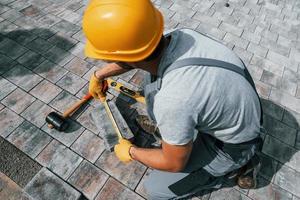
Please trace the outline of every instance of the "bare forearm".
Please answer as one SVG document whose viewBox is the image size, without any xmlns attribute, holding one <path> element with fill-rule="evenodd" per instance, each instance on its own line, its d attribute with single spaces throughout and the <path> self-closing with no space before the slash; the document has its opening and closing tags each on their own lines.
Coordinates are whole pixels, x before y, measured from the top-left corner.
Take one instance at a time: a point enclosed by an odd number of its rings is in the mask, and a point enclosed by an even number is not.
<svg viewBox="0 0 300 200">
<path fill-rule="evenodd" d="M 144 164 L 149 167 L 160 170 L 167 171 L 176 171 L 178 170 L 174 169 L 173 165 L 169 163 L 167 159 L 164 156 L 162 149 L 150 149 L 134 147 L 131 147 L 130 152 L 130 154 L 134 160 L 136 160 Z"/>
<path fill-rule="evenodd" d="M 115 63 L 112 63 L 108 64 L 102 68 L 96 71 L 96 77 L 100 79 L 104 79 L 109 77 L 114 76 L 121 74 L 122 74 L 131 70 L 132 69 L 126 69 L 121 67 Z"/>
</svg>

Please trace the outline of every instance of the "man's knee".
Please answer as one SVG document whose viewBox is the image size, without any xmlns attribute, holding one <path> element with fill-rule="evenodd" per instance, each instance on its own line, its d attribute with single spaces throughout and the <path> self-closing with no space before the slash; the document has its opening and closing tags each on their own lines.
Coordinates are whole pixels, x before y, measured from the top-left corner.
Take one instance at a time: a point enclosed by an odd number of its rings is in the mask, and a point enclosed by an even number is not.
<svg viewBox="0 0 300 200">
<path fill-rule="evenodd" d="M 168 185 L 163 185 L 161 182 L 153 180 L 155 179 L 151 175 L 145 180 L 144 185 L 143 185 L 147 195 L 147 199 L 154 200 L 161 200 L 170 199 L 175 197 L 177 196 L 168 189 Z"/>
</svg>

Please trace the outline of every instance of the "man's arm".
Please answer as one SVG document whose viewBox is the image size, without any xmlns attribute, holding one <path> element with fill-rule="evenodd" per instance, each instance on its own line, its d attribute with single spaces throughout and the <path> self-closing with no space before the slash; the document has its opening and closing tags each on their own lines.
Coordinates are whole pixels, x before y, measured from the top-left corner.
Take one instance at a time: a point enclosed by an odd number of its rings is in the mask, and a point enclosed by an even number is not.
<svg viewBox="0 0 300 200">
<path fill-rule="evenodd" d="M 102 68 L 96 71 L 95 74 L 98 79 L 102 80 L 109 77 L 114 76 L 121 74 L 122 74 L 131 70 L 133 68 L 128 67 L 127 65 L 123 65 L 119 63 L 109 63 Z"/>
<path fill-rule="evenodd" d="M 174 172 L 178 172 L 184 169 L 185 166 L 190 156 L 192 149 L 193 142 L 191 141 L 185 145 L 172 145 L 165 143 L 167 142 L 162 142 L 162 148 L 160 149 L 148 149 L 144 148 L 132 147 L 130 149 L 130 154 L 133 159 L 141 162 L 146 165 L 155 169 L 166 171 Z"/>
</svg>

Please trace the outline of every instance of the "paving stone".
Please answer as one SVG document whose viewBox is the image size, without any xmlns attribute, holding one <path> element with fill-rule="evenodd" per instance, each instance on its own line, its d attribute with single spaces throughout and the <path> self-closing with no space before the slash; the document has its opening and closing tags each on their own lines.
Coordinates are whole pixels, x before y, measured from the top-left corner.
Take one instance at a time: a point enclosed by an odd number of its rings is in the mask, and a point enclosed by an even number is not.
<svg viewBox="0 0 300 200">
<path fill-rule="evenodd" d="M 271 101 L 265 99 L 261 99 L 262 106 L 263 110 L 264 113 L 280 121 L 282 120 L 284 111 L 285 111 L 284 108 L 276 104 Z"/>
<path fill-rule="evenodd" d="M 10 32 L 14 31 L 19 28 L 18 26 L 6 20 L 5 20 L 1 22 L 0 23 L 0 29 L 2 34 L 6 34 Z"/>
<path fill-rule="evenodd" d="M 24 121 L 16 130 L 12 132 L 7 139 L 9 141 L 32 158 L 35 158 L 53 138 L 50 137 L 44 132 L 40 130 L 35 126 L 27 121 Z"/>
<path fill-rule="evenodd" d="M 110 153 L 109 151 L 104 151 L 104 152 L 96 162 L 95 164 L 100 168 L 112 176 L 131 189 L 134 189 L 137 185 L 139 181 L 142 177 L 145 171 L 146 171 L 146 167 L 140 163 L 135 161 L 125 164 L 118 160 L 114 153 Z"/>
<path fill-rule="evenodd" d="M 246 51 L 246 50 L 238 46 L 234 46 L 233 51 L 242 59 L 246 66 L 248 66 L 253 55 L 254 54 L 249 51 Z"/>
<path fill-rule="evenodd" d="M 151 167 L 150 169 L 149 167 L 146 172 L 136 188 L 135 191 L 137 193 L 146 199 L 147 199 L 147 193 L 144 187 L 144 183 L 146 179 L 152 171 Z"/>
<path fill-rule="evenodd" d="M 275 184 L 288 191 L 296 195 L 296 196 L 300 196 L 299 186 L 300 184 L 300 173 L 284 165 L 279 169 L 275 177 L 274 184 Z"/>
<path fill-rule="evenodd" d="M 224 36 L 224 41 L 227 42 L 231 43 L 235 45 L 244 49 L 246 49 L 249 43 L 249 41 L 242 39 L 240 37 L 230 33 L 226 33 L 225 38 Z"/>
<path fill-rule="evenodd" d="M 10 2 L 10 6 L 16 10 L 20 10 L 26 7 L 31 5 L 30 2 L 24 0 L 22 1 L 18 0 L 20 1 L 15 1 L 11 3 Z"/>
<path fill-rule="evenodd" d="M 31 181 L 25 188 L 25 191 L 36 200 L 54 200 L 52 199 L 61 200 L 75 200 L 80 198 L 81 194 L 76 190 L 66 183 L 61 179 L 51 172 L 45 168 L 43 168 Z"/>
<path fill-rule="evenodd" d="M 16 65 L 16 62 L 10 58 L 2 54 L 0 54 L 0 75 L 4 73 L 10 69 L 15 65 Z"/>
<path fill-rule="evenodd" d="M 86 161 L 83 161 L 73 174 L 68 180 L 68 182 L 72 184 L 75 188 L 82 192 L 88 199 L 94 199 L 109 177 L 106 173 Z"/>
<path fill-rule="evenodd" d="M 31 94 L 37 98 L 41 100 L 46 103 L 48 103 L 58 95 L 58 94 L 63 90 L 58 87 L 50 82 L 46 80 L 41 81 L 36 87 L 31 90 L 30 93 Z"/>
<path fill-rule="evenodd" d="M 279 88 L 281 84 L 281 77 L 278 76 L 271 72 L 264 70 L 261 78 L 261 81 L 271 85 L 275 87 Z"/>
<path fill-rule="evenodd" d="M 33 70 L 41 76 L 45 78 L 50 81 L 50 82 L 55 83 L 59 80 L 66 74 L 69 72 L 65 69 L 48 60 L 46 60 L 37 67 Z"/>
<path fill-rule="evenodd" d="M 296 138 L 297 130 L 290 127 L 280 122 L 273 118 L 266 115 L 264 117 L 264 127 L 270 135 L 271 135 L 283 142 L 291 146 L 294 146 Z"/>
<path fill-rule="evenodd" d="M 4 98 L 14 90 L 17 88 L 16 86 L 7 80 L 1 77 L 0 78 L 0 88 L 1 86 L 0 95 L 0 100 Z"/>
<path fill-rule="evenodd" d="M 283 119 L 282 121 L 286 124 L 298 130 L 300 129 L 300 113 L 295 112 L 291 110 L 286 109 L 284 112 Z"/>
<path fill-rule="evenodd" d="M 0 172 L 0 198 L 3 199 L 15 200 L 19 199 L 26 200 L 32 200 L 32 199 L 28 194 L 23 191 L 21 187 L 4 174 Z"/>
<path fill-rule="evenodd" d="M 80 28 L 80 27 L 74 24 L 64 20 L 63 20 L 59 22 L 52 27 L 52 29 L 58 31 L 67 35 L 70 36 L 74 34 L 81 29 Z"/>
<path fill-rule="evenodd" d="M 50 102 L 49 105 L 54 108 L 61 113 L 62 113 L 73 105 L 78 101 L 79 101 L 78 99 L 66 91 L 64 90 Z"/>
<path fill-rule="evenodd" d="M 249 47 L 248 45 L 247 50 L 259 56 L 264 57 L 266 56 L 268 49 L 265 48 L 250 42 Z"/>
<path fill-rule="evenodd" d="M 78 41 L 72 38 L 68 37 L 61 33 L 56 33 L 56 34 L 52 36 L 52 37 L 47 40 L 50 42 L 51 42 L 51 44 L 56 46 L 62 49 L 67 51 L 74 47 L 76 44 L 77 42 Z"/>
<path fill-rule="evenodd" d="M 4 105 L 0 103 L 0 111 L 4 108 L 6 107 Z"/>
<path fill-rule="evenodd" d="M 50 129 L 48 126 L 48 124 L 45 124 L 42 128 L 42 130 L 46 132 L 54 138 L 56 139 L 65 145 L 69 147 L 70 147 L 75 140 L 81 135 L 84 130 L 84 129 L 81 125 L 74 121 L 70 119 L 66 119 L 66 124 L 67 122 L 68 126 L 65 131 L 59 131 L 53 128 L 54 129 Z"/>
<path fill-rule="evenodd" d="M 176 3 L 174 3 L 170 8 L 170 10 L 175 11 L 178 13 L 185 15 L 189 18 L 191 18 L 195 13 L 196 12 L 186 7 L 180 5 Z"/>
<path fill-rule="evenodd" d="M 300 79 L 300 76 L 295 73 L 292 71 L 288 69 L 285 69 L 282 80 L 281 85 L 281 89 L 294 96 L 296 95 L 297 87 L 297 83 Z"/>
<path fill-rule="evenodd" d="M 230 24 L 223 22 L 222 22 L 219 27 L 222 30 L 228 32 L 237 36 L 237 38 L 242 35 L 243 30 Z M 239 40 L 241 40 L 240 38 Z"/>
<path fill-rule="evenodd" d="M 223 188 L 221 189 L 220 189 L 211 193 L 210 200 L 223 200 L 227 199 L 234 200 L 249 200 L 251 199 L 238 191 L 232 188 Z"/>
<path fill-rule="evenodd" d="M 275 75 L 282 76 L 284 71 L 284 66 L 282 65 L 278 65 L 269 60 L 256 55 L 255 54 L 252 58 L 250 63 L 266 70 L 275 74 Z"/>
<path fill-rule="evenodd" d="M 49 50 L 52 46 L 51 43 L 41 38 L 36 38 L 36 39 L 32 41 L 27 44 L 26 43 L 26 47 L 27 47 L 33 51 L 37 53 L 39 53 L 43 54 Z"/>
<path fill-rule="evenodd" d="M 23 111 L 30 105 L 35 101 L 35 98 L 29 94 L 23 91 L 22 89 L 18 88 L 11 93 L 4 99 L 2 101 L 3 104 L 15 112 L 19 114 Z"/>
<path fill-rule="evenodd" d="M 57 141 L 56 140 L 52 140 L 52 142 L 40 153 L 36 159 L 40 164 L 48 168 L 55 173 L 65 180 L 72 174 L 81 162 L 83 159 L 72 151 Z"/>
<path fill-rule="evenodd" d="M 70 10 L 67 9 L 57 15 L 59 17 L 73 24 L 74 24 L 78 23 L 81 19 L 81 16 L 75 12 L 74 12 Z"/>
<path fill-rule="evenodd" d="M 1 126 L 0 132 L 0 136 L 4 137 L 4 138 L 6 137 L 15 129 L 25 120 L 13 112 L 6 108 L 4 108 L 0 113 L 0 128 Z"/>
<path fill-rule="evenodd" d="M 249 197 L 253 199 L 259 199 L 278 200 L 292 200 L 292 194 L 288 192 L 273 184 L 269 184 L 269 182 L 264 179 L 260 177 L 259 176 L 257 189 L 250 189 L 249 192 Z"/>
<path fill-rule="evenodd" d="M 82 59 L 85 59 L 86 57 L 84 51 L 84 47 L 86 46 L 82 43 L 80 42 L 76 44 L 73 48 L 69 50 L 69 52 L 78 57 Z"/>
<path fill-rule="evenodd" d="M 10 10 L 9 10 L 6 12 L 2 14 L 1 15 L 2 18 L 6 19 L 11 22 L 13 22 L 20 17 L 24 16 L 21 14 L 23 13 L 19 13 L 21 12 L 14 10 L 16 9 L 12 9 Z"/>
<path fill-rule="evenodd" d="M 285 106 L 290 109 L 296 112 L 300 113 L 300 99 L 297 99 L 290 95 L 286 93 L 285 93 L 281 90 L 279 90 L 272 88 L 270 96 L 270 99 L 280 104 Z"/>
<path fill-rule="evenodd" d="M 80 30 L 71 37 L 83 43 L 86 43 L 86 38 L 82 30 Z"/>
<path fill-rule="evenodd" d="M 41 14 L 40 10 L 35 6 L 31 5 L 19 11 L 22 13 L 26 16 L 33 17 L 39 16 Z"/>
<path fill-rule="evenodd" d="M 79 58 L 76 57 L 72 59 L 69 63 L 64 66 L 64 68 L 65 68 L 77 75 L 82 77 L 85 73 L 93 67 L 93 65 Z"/>
<path fill-rule="evenodd" d="M 37 21 L 44 25 L 46 27 L 50 27 L 59 22 L 61 19 L 54 15 L 50 14 L 47 14 L 43 16 L 42 17 L 37 19 Z M 44 10 L 45 12 L 45 9 Z M 52 41 L 51 42 L 52 44 Z"/>
<path fill-rule="evenodd" d="M 288 166 L 300 172 L 299 165 L 299 163 L 297 166 L 297 162 L 299 162 L 299 158 L 300 154 L 296 152 L 298 151 L 292 147 L 287 145 L 272 137 L 267 135 L 265 139 L 262 151 L 265 154 L 281 162 L 281 163 L 285 163 Z M 298 157 L 298 161 L 297 159 Z"/>
<path fill-rule="evenodd" d="M 18 58 L 20 56 L 26 52 L 27 51 L 26 48 L 25 48 L 12 40 L 6 38 L 0 42 L 0 53 L 2 53 L 14 59 Z M 10 49 L 9 50 L 9 51 L 6 50 Z"/>
<path fill-rule="evenodd" d="M 93 133 L 87 130 L 85 130 L 81 136 L 72 144 L 71 149 L 77 153 L 81 156 L 93 163 L 94 163 L 101 154 L 105 149 L 103 140 L 97 136 Z"/>
<path fill-rule="evenodd" d="M 97 134 L 99 133 L 98 129 L 95 124 L 94 121 L 91 116 L 91 112 L 95 109 L 91 106 L 87 108 L 80 116 L 77 120 L 80 124 L 94 133 Z"/>
<path fill-rule="evenodd" d="M 69 92 L 74 95 L 75 94 L 87 83 L 87 81 L 74 74 L 69 72 L 69 73 L 65 75 L 62 79 L 57 82 L 57 85 L 61 87 Z"/>
<path fill-rule="evenodd" d="M 16 65 L 16 66 L 4 74 L 4 77 L 24 90 L 28 92 L 30 90 L 34 87 L 41 81 L 42 81 L 42 78 L 26 68 L 20 65 Z"/>
<path fill-rule="evenodd" d="M 116 180 L 110 177 L 100 192 L 95 199 L 96 200 L 101 200 L 112 199 L 117 200 L 128 199 L 133 199 L 140 200 L 144 199 L 129 189 L 127 188 Z"/>
<path fill-rule="evenodd" d="M 45 119 L 48 114 L 53 111 L 53 109 L 44 103 L 39 100 L 37 100 L 31 104 L 28 108 L 21 113 L 22 118 L 23 117 L 32 123 L 39 128 L 42 127 L 45 122 Z"/>
<path fill-rule="evenodd" d="M 246 40 L 250 41 L 250 42 L 255 44 L 259 44 L 260 40 L 261 40 L 261 36 L 257 34 L 249 32 L 250 31 L 245 31 L 243 32 L 241 37 L 245 39 Z"/>
<path fill-rule="evenodd" d="M 259 156 L 261 160 L 262 166 L 261 164 L 261 168 L 259 172 L 259 175 L 271 182 L 272 182 L 273 178 L 276 174 L 278 165 L 278 162 L 270 157 L 262 153 L 259 153 Z"/>
<path fill-rule="evenodd" d="M 32 51 L 27 51 L 25 54 L 20 57 L 19 57 L 17 61 L 24 66 L 30 69 L 31 70 L 35 69 L 38 66 L 44 61 L 45 61 L 45 58 L 43 56 Z"/>
<path fill-rule="evenodd" d="M 48 59 L 53 62 L 60 65 L 61 66 L 63 66 L 71 60 L 74 56 L 68 52 L 58 47 L 55 46 L 50 49 L 43 55 Z"/>
<path fill-rule="evenodd" d="M 276 64 L 280 65 L 285 66 L 290 69 L 296 72 L 297 70 L 297 65 L 293 62 L 291 61 L 286 57 L 280 54 L 276 53 L 271 50 L 269 50 L 267 56 L 267 58 Z"/>
</svg>

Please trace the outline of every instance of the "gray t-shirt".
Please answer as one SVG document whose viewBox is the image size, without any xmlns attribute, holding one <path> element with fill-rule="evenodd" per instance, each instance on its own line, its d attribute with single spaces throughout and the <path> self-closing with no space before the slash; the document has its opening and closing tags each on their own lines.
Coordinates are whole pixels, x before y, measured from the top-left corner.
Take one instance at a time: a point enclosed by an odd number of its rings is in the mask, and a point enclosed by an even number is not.
<svg viewBox="0 0 300 200">
<path fill-rule="evenodd" d="M 234 72 L 228 70 L 215 67 L 199 66 L 188 66 L 173 70 L 163 76 L 161 89 L 156 95 L 154 100 L 153 111 L 159 129 L 163 140 L 169 144 L 178 145 L 183 145 L 194 139 L 199 132 L 202 134 L 209 134 L 216 138 L 228 143 L 239 143 L 251 140 L 258 136 L 260 132 L 260 105 L 256 93 L 246 79 L 242 76 Z M 232 63 L 243 68 L 242 63 L 237 55 L 225 46 L 218 42 L 193 30 L 187 29 L 178 29 L 166 35 L 171 35 L 171 40 L 168 47 L 165 51 L 159 66 L 159 71 L 177 60 L 192 57 L 200 57 L 216 59 Z"/>
</svg>

